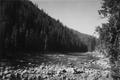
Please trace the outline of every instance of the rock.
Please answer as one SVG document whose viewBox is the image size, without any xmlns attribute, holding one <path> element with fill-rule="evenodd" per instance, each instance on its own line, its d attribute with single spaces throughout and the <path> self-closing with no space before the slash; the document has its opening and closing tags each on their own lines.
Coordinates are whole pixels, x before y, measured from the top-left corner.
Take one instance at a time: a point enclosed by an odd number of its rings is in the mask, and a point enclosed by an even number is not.
<svg viewBox="0 0 120 80">
<path fill-rule="evenodd" d="M 30 73 L 26 72 L 22 74 L 22 78 L 28 78 L 29 74 Z"/>
<path fill-rule="evenodd" d="M 74 69 L 74 74 L 79 74 L 84 73 L 84 71 L 79 69 Z"/>
<path fill-rule="evenodd" d="M 50 71 L 46 74 L 51 76 L 55 75 L 55 71 Z"/>
<path fill-rule="evenodd" d="M 68 72 L 64 69 L 61 71 L 64 73 Z"/>
<path fill-rule="evenodd" d="M 65 70 L 69 73 L 74 73 L 74 68 L 68 68 Z"/>
</svg>

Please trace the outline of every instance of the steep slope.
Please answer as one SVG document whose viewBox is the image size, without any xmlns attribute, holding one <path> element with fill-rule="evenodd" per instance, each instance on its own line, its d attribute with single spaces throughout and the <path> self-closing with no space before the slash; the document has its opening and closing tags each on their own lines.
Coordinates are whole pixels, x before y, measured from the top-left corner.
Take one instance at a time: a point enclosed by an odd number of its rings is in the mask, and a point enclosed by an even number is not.
<svg viewBox="0 0 120 80">
<path fill-rule="evenodd" d="M 4 51 L 43 51 L 48 51 L 67 52 L 84 52 L 88 51 L 88 45 L 84 42 L 83 41 L 85 40 L 80 40 L 83 38 L 79 38 L 77 34 L 72 30 L 63 25 L 59 20 L 56 20 L 51 17 L 42 10 L 41 10 L 30 1 L 26 0 L 0 0 L 0 28 L 2 29 L 1 32 L 1 43 Z M 79 36 L 83 36 L 82 34 Z"/>
</svg>

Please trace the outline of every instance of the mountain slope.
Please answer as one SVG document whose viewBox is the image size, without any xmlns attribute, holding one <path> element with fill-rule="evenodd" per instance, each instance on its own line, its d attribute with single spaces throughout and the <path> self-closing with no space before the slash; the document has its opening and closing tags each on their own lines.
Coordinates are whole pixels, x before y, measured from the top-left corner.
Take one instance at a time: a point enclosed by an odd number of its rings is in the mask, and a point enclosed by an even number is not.
<svg viewBox="0 0 120 80">
<path fill-rule="evenodd" d="M 70 52 L 85 52 L 89 50 L 89 46 L 87 44 L 93 42 L 88 42 L 88 39 L 86 45 L 86 41 L 83 40 L 88 38 L 87 37 L 92 37 L 90 36 L 84 37 L 82 41 L 82 36 L 84 36 L 84 34 L 80 33 L 79 37 L 78 34 L 80 32 L 75 33 L 76 31 L 70 29 L 63 25 L 59 20 L 55 20 L 55 19 L 51 17 L 42 10 L 41 10 L 30 1 L 26 0 L 0 0 L 0 28 L 2 29 L 0 33 L 1 40 L 0 44 L 2 44 L 1 47 L 4 48 L 3 51 L 9 51 L 13 52 L 20 51 L 45 51 Z M 95 45 L 94 43 L 93 48 Z M 81 38 L 79 38 L 80 36 Z M 91 50 L 93 50 L 92 48 Z"/>
</svg>

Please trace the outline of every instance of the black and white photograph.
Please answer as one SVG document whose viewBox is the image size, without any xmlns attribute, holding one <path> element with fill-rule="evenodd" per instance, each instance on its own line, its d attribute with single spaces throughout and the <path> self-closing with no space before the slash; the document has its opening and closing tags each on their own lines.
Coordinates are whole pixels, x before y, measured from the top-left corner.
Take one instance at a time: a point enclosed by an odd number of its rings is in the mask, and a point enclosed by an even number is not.
<svg viewBox="0 0 120 80">
<path fill-rule="evenodd" d="M 120 0 L 0 0 L 0 80 L 120 80 Z"/>
</svg>

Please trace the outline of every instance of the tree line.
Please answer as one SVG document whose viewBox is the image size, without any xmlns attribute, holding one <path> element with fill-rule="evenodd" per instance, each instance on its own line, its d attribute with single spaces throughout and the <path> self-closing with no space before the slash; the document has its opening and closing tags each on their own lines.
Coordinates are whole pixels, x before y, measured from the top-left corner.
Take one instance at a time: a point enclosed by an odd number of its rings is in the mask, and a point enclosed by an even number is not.
<svg viewBox="0 0 120 80">
<path fill-rule="evenodd" d="M 41 10 L 30 1 L 26 0 L 0 0 L 0 39 L 1 37 L 0 41 L 1 47 L 0 45 L 1 51 L 1 53 L 8 51 L 8 52 L 27 51 L 46 51 L 65 52 L 85 52 L 89 50 L 90 46 L 87 45 L 90 44 L 92 44 L 91 52 L 93 50 L 96 44 L 94 43 L 96 42 L 94 37 L 90 36 L 89 37 L 91 38 L 86 38 L 89 36 L 84 37 L 82 41 L 75 32 L 74 30 L 67 28 L 68 27 L 64 25 L 58 20 L 54 19 L 42 10 Z M 84 39 L 88 39 L 85 43 Z M 81 36 L 85 35 L 81 33 Z M 86 44 L 87 42 L 88 44 Z"/>
</svg>

